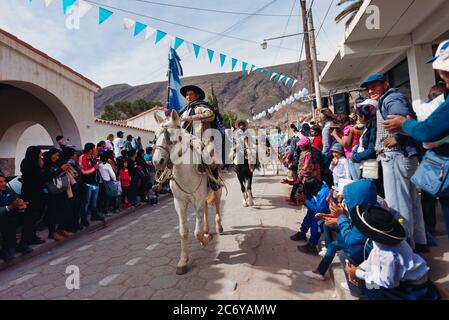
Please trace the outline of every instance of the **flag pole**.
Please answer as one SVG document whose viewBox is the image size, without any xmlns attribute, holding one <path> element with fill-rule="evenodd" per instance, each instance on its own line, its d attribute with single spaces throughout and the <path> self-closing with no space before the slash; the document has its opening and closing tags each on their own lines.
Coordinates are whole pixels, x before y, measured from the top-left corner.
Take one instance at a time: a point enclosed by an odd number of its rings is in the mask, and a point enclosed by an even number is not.
<svg viewBox="0 0 449 320">
<path fill-rule="evenodd" d="M 171 66 L 171 58 L 172 53 L 171 51 L 171 47 L 170 45 L 168 58 L 169 63 L 168 72 L 168 78 L 167 95 L 167 109 L 169 109 L 170 103 L 170 97 L 171 79 L 171 71 L 172 73 Z"/>
</svg>

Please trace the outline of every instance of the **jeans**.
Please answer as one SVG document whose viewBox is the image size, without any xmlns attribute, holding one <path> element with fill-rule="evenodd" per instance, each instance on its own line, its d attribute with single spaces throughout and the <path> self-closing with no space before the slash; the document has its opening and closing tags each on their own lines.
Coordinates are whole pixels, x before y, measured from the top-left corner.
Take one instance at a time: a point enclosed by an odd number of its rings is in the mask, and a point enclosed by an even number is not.
<svg viewBox="0 0 449 320">
<path fill-rule="evenodd" d="M 420 197 L 415 185 L 410 181 L 418 166 L 418 157 L 413 157 L 409 158 L 404 156 L 402 152 L 385 152 L 381 158 L 384 181 L 385 199 L 389 207 L 399 216 L 404 218 L 409 240 L 413 247 L 415 243 L 425 245 L 427 243 L 424 220 Z"/>
<path fill-rule="evenodd" d="M 88 220 L 88 213 L 90 209 L 92 216 L 96 216 L 98 215 L 97 208 L 97 202 L 99 191 L 99 187 L 95 185 L 91 185 L 87 184 L 85 185 L 84 196 L 84 200 L 82 208 L 82 213 L 81 217 L 83 222 L 87 222 Z"/>
<path fill-rule="evenodd" d="M 449 238 L 449 197 L 443 197 L 445 198 L 440 198 L 440 201 L 444 217 L 445 224 L 446 226 L 446 230 Z"/>
<path fill-rule="evenodd" d="M 317 246 L 316 245 L 318 244 L 321 234 L 319 230 L 318 221 L 315 217 L 315 212 L 308 210 L 306 215 L 304 218 L 300 228 L 300 232 L 306 234 L 310 228 L 311 234 L 309 241 L 309 244 Z"/>
<path fill-rule="evenodd" d="M 361 169 L 360 171 L 361 164 L 359 163 L 355 163 L 350 160 L 348 160 L 349 170 L 351 175 L 351 179 L 354 181 L 356 181 L 360 180 L 361 176 Z"/>
<path fill-rule="evenodd" d="M 337 252 L 344 248 L 339 244 L 338 240 L 333 241 L 331 237 L 331 234 L 333 231 L 338 232 L 340 228 L 331 228 L 324 225 L 323 228 L 323 235 L 326 245 L 326 253 L 322 260 L 317 268 L 317 270 L 320 274 L 324 276 L 324 275 L 327 271 L 332 263 L 335 256 Z"/>
</svg>

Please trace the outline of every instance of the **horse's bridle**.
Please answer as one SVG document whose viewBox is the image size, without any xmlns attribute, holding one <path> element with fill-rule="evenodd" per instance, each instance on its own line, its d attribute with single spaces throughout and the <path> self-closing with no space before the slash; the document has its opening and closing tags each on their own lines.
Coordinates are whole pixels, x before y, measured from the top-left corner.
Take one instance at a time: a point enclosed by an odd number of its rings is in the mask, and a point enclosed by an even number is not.
<svg viewBox="0 0 449 320">
<path fill-rule="evenodd" d="M 168 131 L 166 127 L 162 127 L 162 133 L 164 136 L 164 140 L 166 144 L 171 145 L 176 144 L 170 140 L 170 136 Z M 170 155 L 170 151 L 167 147 L 160 145 L 155 145 L 154 147 L 155 151 L 156 149 L 160 149 L 168 153 L 169 157 Z"/>
</svg>

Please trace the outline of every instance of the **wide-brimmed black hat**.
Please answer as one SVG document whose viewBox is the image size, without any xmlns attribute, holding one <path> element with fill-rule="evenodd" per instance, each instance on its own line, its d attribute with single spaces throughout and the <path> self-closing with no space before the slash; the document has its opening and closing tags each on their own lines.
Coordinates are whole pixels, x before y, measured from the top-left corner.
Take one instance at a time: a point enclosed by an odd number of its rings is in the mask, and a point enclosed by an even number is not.
<svg viewBox="0 0 449 320">
<path fill-rule="evenodd" d="M 406 233 L 404 227 L 396 220 L 391 212 L 379 206 L 364 206 L 358 205 L 351 212 L 352 223 L 356 226 L 358 230 L 368 238 L 379 243 L 387 245 L 395 245 L 406 239 Z"/>
<path fill-rule="evenodd" d="M 199 99 L 202 100 L 206 99 L 205 98 L 205 93 L 202 89 L 197 86 L 193 85 L 189 85 L 182 87 L 180 90 L 181 94 L 185 97 L 186 97 L 187 91 L 193 91 L 199 95 Z"/>
</svg>

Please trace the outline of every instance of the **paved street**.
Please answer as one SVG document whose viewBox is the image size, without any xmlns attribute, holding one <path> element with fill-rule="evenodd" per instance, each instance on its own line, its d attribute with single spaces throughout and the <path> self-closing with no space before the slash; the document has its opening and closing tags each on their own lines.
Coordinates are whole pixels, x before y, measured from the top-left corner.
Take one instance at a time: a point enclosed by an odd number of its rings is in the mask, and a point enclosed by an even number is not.
<svg viewBox="0 0 449 320">
<path fill-rule="evenodd" d="M 177 216 L 170 198 L 156 206 L 143 208 L 130 215 L 117 220 L 103 230 L 82 236 L 59 247 L 55 251 L 39 256 L 21 264 L 0 272 L 0 299 L 337 299 L 330 280 L 323 282 L 307 279 L 301 274 L 305 270 L 309 270 L 319 262 L 319 257 L 307 256 L 296 251 L 296 244 L 288 239 L 295 230 L 303 212 L 287 206 L 284 200 L 289 188 L 279 183 L 281 177 L 267 176 L 256 176 L 253 186 L 256 206 L 243 209 L 240 189 L 234 174 L 229 174 L 227 180 L 229 193 L 223 200 L 223 225 L 225 232 L 221 235 L 214 235 L 214 239 L 205 249 L 193 238 L 194 222 L 190 209 L 189 220 L 191 257 L 188 274 L 181 276 L 174 274 L 180 251 Z M 66 268 L 72 264 L 80 269 L 80 290 L 69 290 L 66 286 Z M 214 210 L 210 210 L 212 231 Z"/>
</svg>

